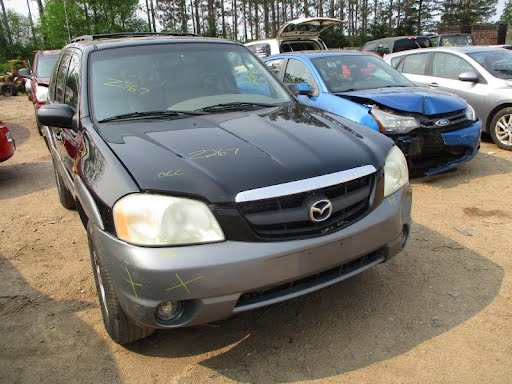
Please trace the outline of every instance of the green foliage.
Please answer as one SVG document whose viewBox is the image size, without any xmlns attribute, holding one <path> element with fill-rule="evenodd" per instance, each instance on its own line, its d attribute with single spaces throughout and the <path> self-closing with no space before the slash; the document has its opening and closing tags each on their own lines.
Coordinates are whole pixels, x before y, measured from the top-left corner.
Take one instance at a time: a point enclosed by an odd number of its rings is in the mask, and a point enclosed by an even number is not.
<svg viewBox="0 0 512 384">
<path fill-rule="evenodd" d="M 512 22 L 512 0 L 508 0 L 506 4 L 505 5 L 501 18 L 501 22 L 504 23 L 508 24 Z"/>
<path fill-rule="evenodd" d="M 473 25 L 478 23 L 487 22 L 496 12 L 496 4 L 495 0 L 469 0 L 465 1 L 455 0 L 445 0 L 443 3 L 444 12 L 441 19 L 442 25 Z"/>
</svg>

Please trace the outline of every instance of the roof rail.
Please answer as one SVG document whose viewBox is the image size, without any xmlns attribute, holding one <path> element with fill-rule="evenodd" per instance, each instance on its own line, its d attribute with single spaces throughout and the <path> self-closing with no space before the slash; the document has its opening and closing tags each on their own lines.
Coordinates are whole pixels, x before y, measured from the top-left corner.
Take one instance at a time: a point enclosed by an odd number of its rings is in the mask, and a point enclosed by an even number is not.
<svg viewBox="0 0 512 384">
<path fill-rule="evenodd" d="M 110 33 L 89 35 L 85 35 L 77 37 L 71 40 L 71 43 L 82 41 L 90 41 L 104 39 L 110 39 L 128 37 L 160 36 L 201 36 L 195 33 L 181 32 L 122 32 L 120 33 Z"/>
</svg>

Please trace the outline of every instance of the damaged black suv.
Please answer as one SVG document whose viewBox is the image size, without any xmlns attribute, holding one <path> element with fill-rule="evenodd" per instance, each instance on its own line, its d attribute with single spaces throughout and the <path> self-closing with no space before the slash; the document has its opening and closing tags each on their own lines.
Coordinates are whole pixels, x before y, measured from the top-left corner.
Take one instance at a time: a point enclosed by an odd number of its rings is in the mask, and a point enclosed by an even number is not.
<svg viewBox="0 0 512 384">
<path fill-rule="evenodd" d="M 125 344 L 147 336 L 155 329 L 168 329 L 219 320 L 240 312 L 292 298 L 335 283 L 393 257 L 403 249 L 408 239 L 412 197 L 406 161 L 401 151 L 384 135 L 329 113 L 300 105 L 294 97 L 248 49 L 231 41 L 179 35 L 125 34 L 78 37 L 62 50 L 50 82 L 47 105 L 38 110 L 38 120 L 43 124 L 53 159 L 57 187 L 61 203 L 68 209 L 76 208 L 87 230 L 93 270 L 105 327 L 114 341 Z"/>
</svg>

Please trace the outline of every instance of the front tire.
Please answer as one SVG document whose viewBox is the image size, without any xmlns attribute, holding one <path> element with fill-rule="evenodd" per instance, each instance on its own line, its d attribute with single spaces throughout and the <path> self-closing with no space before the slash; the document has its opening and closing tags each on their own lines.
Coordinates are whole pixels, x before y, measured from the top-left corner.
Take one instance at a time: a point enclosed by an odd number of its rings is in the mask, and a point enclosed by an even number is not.
<svg viewBox="0 0 512 384">
<path fill-rule="evenodd" d="M 76 208 L 76 203 L 71 193 L 66 187 L 62 178 L 54 165 L 54 171 L 56 183 L 57 188 L 60 202 L 63 207 L 69 210 L 72 210 Z"/>
<path fill-rule="evenodd" d="M 508 150 L 512 150 L 512 107 L 508 107 L 502 109 L 495 114 L 491 122 L 490 130 L 490 134 L 493 141 L 497 146 L 503 149 Z"/>
<path fill-rule="evenodd" d="M 131 343 L 149 336 L 155 331 L 153 329 L 137 325 L 130 319 L 127 316 L 120 304 L 114 289 L 109 271 L 104 260 L 104 256 L 101 249 L 94 246 L 93 242 L 89 239 L 89 246 L 92 265 L 96 286 L 97 292 L 102 314 L 103 322 L 107 332 L 114 342 L 122 345 Z"/>
</svg>

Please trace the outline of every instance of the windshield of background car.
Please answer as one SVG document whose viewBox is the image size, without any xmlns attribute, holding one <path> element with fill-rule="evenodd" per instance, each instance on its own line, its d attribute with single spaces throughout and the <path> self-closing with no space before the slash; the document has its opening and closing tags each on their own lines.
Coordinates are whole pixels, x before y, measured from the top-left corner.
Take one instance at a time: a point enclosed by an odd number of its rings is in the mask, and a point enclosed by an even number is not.
<svg viewBox="0 0 512 384">
<path fill-rule="evenodd" d="M 173 43 L 125 47 L 96 51 L 91 54 L 90 75 L 92 89 L 90 94 L 94 115 L 98 121 L 125 114 L 172 110 L 190 112 L 222 104 L 235 103 L 262 104 L 275 106 L 292 101 L 289 93 L 255 56 L 245 47 L 233 44 L 217 43 Z"/>
<path fill-rule="evenodd" d="M 37 72 L 36 74 L 38 78 L 49 78 L 51 75 L 55 63 L 60 55 L 56 54 L 58 55 L 43 55 L 39 56 L 37 64 Z"/>
<path fill-rule="evenodd" d="M 475 60 L 481 65 L 492 75 L 498 78 L 505 79 L 512 79 L 512 51 L 500 48 L 495 50 L 479 52 L 468 53 L 468 55 Z"/>
<path fill-rule="evenodd" d="M 332 56 L 322 57 L 311 59 L 314 65 L 331 93 L 344 92 L 357 90 L 381 88 L 386 87 L 410 87 L 414 86 L 410 81 L 397 71 L 380 59 L 371 55 L 342 55 L 338 56 Z"/>
</svg>

